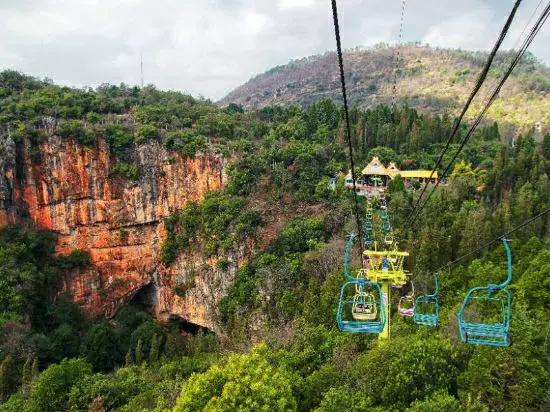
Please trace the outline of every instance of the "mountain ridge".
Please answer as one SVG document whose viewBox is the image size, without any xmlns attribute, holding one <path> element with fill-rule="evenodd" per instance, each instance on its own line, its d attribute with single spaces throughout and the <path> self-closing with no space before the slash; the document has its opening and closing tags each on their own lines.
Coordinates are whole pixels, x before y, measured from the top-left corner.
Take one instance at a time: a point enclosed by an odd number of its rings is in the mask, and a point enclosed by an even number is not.
<svg viewBox="0 0 550 412">
<path fill-rule="evenodd" d="M 486 59 L 487 53 L 450 49 L 440 49 L 414 44 L 392 47 L 383 44 L 370 48 L 357 48 L 344 51 L 344 62 L 349 101 L 361 107 L 373 107 L 380 104 L 393 104 L 408 105 L 432 114 L 444 112 L 456 114 L 465 102 Z M 327 52 L 322 54 L 291 61 L 287 64 L 273 67 L 236 88 L 217 103 L 224 105 L 235 102 L 247 109 L 256 109 L 275 104 L 296 104 L 307 107 L 320 97 L 327 97 L 341 102 L 341 93 L 336 52 Z M 498 99 L 488 113 L 489 119 L 530 128 L 539 122 L 546 126 L 550 121 L 550 69 L 529 53 L 524 57 L 503 88 Z M 481 108 L 490 92 L 511 60 L 514 51 L 498 53 L 485 83 L 472 105 L 466 117 L 472 118 Z M 395 70 L 395 59 L 399 51 L 399 67 Z"/>
</svg>

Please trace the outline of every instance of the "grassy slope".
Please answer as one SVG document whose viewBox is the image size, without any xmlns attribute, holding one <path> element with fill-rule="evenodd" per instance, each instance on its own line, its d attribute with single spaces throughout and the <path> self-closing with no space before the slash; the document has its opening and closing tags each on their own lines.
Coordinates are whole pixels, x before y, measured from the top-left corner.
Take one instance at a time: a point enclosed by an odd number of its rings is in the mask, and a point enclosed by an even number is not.
<svg viewBox="0 0 550 412">
<path fill-rule="evenodd" d="M 456 114 L 465 102 L 486 59 L 486 53 L 439 49 L 406 44 L 400 48 L 400 68 L 395 86 L 398 101 L 432 113 L 447 111 Z M 247 108 L 256 108 L 275 103 L 295 103 L 307 106 L 320 97 L 328 97 L 340 100 L 340 87 L 335 53 L 327 53 L 291 62 L 287 65 L 279 66 L 253 78 L 227 95 L 220 103 L 225 104 L 232 102 L 242 104 Z M 539 120 L 546 126 L 550 121 L 550 69 L 540 64 L 531 56 L 526 56 L 501 91 L 500 97 L 487 116 L 502 123 L 531 127 Z M 393 95 L 393 73 L 395 48 L 380 46 L 372 49 L 347 51 L 344 55 L 350 101 L 361 106 L 371 106 L 391 103 Z M 511 60 L 510 53 L 503 53 L 497 58 L 489 75 L 488 80 L 468 114 L 469 119 L 473 117 L 485 101 L 487 95 Z"/>
</svg>

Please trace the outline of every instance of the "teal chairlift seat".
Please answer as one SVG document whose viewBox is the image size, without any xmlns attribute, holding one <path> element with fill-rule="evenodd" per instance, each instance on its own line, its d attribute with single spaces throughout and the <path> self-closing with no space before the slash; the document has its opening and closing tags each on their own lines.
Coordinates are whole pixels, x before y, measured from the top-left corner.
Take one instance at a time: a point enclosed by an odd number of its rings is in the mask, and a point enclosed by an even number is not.
<svg viewBox="0 0 550 412">
<path fill-rule="evenodd" d="M 468 291 L 458 315 L 458 323 L 461 340 L 466 343 L 506 347 L 510 345 L 509 333 L 511 316 L 511 304 L 512 294 L 505 288 L 512 282 L 512 258 L 510 249 L 507 240 L 503 239 L 504 246 L 506 251 L 508 277 L 502 284 L 490 284 L 484 287 L 476 287 Z M 472 320 L 472 307 L 477 304 L 485 312 L 481 314 L 475 313 L 473 314 L 487 316 L 488 306 L 492 306 L 494 312 L 485 323 L 476 320 Z"/>
<path fill-rule="evenodd" d="M 437 327 L 439 319 L 439 302 L 438 298 L 439 286 L 437 273 L 434 273 L 434 291 L 432 294 L 428 294 L 417 297 L 414 306 L 414 311 L 413 320 L 416 324 L 431 327 Z M 425 310 L 430 307 L 430 310 Z"/>
<path fill-rule="evenodd" d="M 356 235 L 352 233 L 349 237 L 346 247 L 344 259 L 344 272 L 347 282 L 342 286 L 336 318 L 339 329 L 345 332 L 372 333 L 381 333 L 384 329 L 386 318 L 383 302 L 383 297 L 381 288 L 379 284 L 368 280 L 364 277 L 355 277 L 351 276 L 348 269 L 349 255 Z"/>
</svg>

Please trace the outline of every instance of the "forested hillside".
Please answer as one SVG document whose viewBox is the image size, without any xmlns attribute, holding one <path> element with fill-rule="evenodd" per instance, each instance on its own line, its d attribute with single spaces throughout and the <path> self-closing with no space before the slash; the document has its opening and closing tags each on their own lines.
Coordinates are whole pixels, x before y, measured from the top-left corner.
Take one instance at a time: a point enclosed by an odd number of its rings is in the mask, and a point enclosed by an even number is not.
<svg viewBox="0 0 550 412">
<path fill-rule="evenodd" d="M 41 163 L 55 138 L 86 153 L 100 153 L 110 159 L 108 183 L 129 191 L 152 184 L 142 157 L 158 145 L 167 151 L 166 165 L 203 159 L 206 154 L 220 156 L 225 169 L 221 185 L 205 193 L 195 193 L 164 217 L 152 243 L 140 244 L 142 256 L 152 262 L 135 293 L 114 293 L 129 290 L 135 279 L 118 283 L 108 278 L 127 275 L 104 266 L 97 247 L 80 244 L 71 251 L 59 241 L 65 234 L 38 229 L 33 208 L 4 182 L 11 182 L 8 149 L 3 151 L 2 207 L 10 212 L 0 233 L 0 358 L 0 411 L 310 411 L 544 411 L 550 409 L 550 276 L 549 215 L 517 231 L 510 241 L 513 257 L 511 348 L 466 345 L 459 340 L 456 315 L 468 288 L 504 280 L 506 265 L 503 246 L 480 251 L 440 274 L 441 323 L 437 329 L 422 327 L 392 312 L 392 339 L 380 345 L 376 336 L 339 332 L 335 320 L 340 288 L 344 281 L 342 266 L 346 235 L 355 230 L 353 199 L 343 185 L 350 164 L 343 138 L 342 108 L 329 99 L 312 100 L 306 109 L 291 105 L 272 105 L 246 112 L 237 103 L 220 108 L 210 102 L 149 87 L 104 86 L 92 91 L 56 86 L 12 72 L 0 73 L 0 116 L 2 144 L 17 151 L 16 162 L 29 158 L 22 170 Z M 550 206 L 550 134 L 538 135 L 531 126 L 514 136 L 515 146 L 503 143 L 498 120 L 479 128 L 459 157 L 449 178 L 439 187 L 413 227 L 406 224 L 418 192 L 408 191 L 398 178 L 387 189 L 388 206 L 401 248 L 411 253 L 406 263 L 421 294 L 431 290 L 431 272 L 494 238 Z M 451 114 L 430 114 L 412 107 L 379 105 L 368 108 L 355 107 L 350 114 L 356 165 L 362 169 L 374 155 L 403 169 L 433 168 L 454 123 Z M 101 273 L 96 298 L 122 302 L 109 317 L 92 315 L 81 296 L 66 286 L 90 269 Z M 162 300 L 168 295 L 187 303 L 190 295 L 202 297 L 216 334 L 193 322 L 187 312 Z M 141 235 L 128 224 L 93 234 L 95 238 L 110 235 L 114 254 L 121 253 Z M 23 172 L 18 183 L 47 181 L 42 177 L 32 181 Z M 196 169 L 189 169 L 186 182 L 195 184 Z M 157 292 L 145 300 L 145 284 Z M 329 187 L 329 177 L 339 177 L 335 188 Z M 400 291 L 392 294 L 395 309 Z M 169 309 L 158 317 L 161 304 Z M 458 148 L 453 142 L 448 156 Z"/>
<path fill-rule="evenodd" d="M 448 113 L 454 116 L 461 109 L 467 98 L 478 74 L 487 59 L 487 53 L 447 49 L 438 49 L 412 44 L 395 47 L 381 44 L 371 49 L 356 49 L 345 51 L 344 56 L 349 101 L 362 107 L 374 107 L 378 105 L 405 104 L 431 114 Z M 232 102 L 241 104 L 245 107 L 255 109 L 275 104 L 296 104 L 307 106 L 320 98 L 328 98 L 341 103 L 341 96 L 336 53 L 330 52 L 322 55 L 308 57 L 275 67 L 251 79 L 246 83 L 238 87 L 221 100 L 224 105 Z M 498 100 L 488 113 L 488 118 L 501 122 L 501 128 L 506 125 L 529 129 L 538 121 L 546 125 L 550 124 L 548 94 L 550 87 L 548 81 L 550 70 L 538 62 L 534 56 L 530 55 L 523 59 L 503 89 Z M 486 96 L 513 59 L 514 52 L 500 52 L 497 56 L 480 95 Z M 476 101 L 468 115 L 472 118 L 482 106 L 483 98 Z"/>
</svg>

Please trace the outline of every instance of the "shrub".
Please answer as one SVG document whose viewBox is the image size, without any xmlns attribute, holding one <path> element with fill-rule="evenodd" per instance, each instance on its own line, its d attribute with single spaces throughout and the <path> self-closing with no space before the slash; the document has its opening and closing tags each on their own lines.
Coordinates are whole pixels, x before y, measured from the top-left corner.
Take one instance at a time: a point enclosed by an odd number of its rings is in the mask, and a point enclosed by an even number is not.
<svg viewBox="0 0 550 412">
<path fill-rule="evenodd" d="M 135 140 L 137 144 L 140 144 L 145 142 L 149 140 L 154 140 L 158 138 L 158 133 L 157 128 L 153 125 L 149 124 L 145 124 L 138 127 L 136 132 L 136 136 Z"/>
<path fill-rule="evenodd" d="M 122 355 L 121 356 L 120 340 L 114 329 L 105 321 L 91 327 L 83 338 L 81 348 L 81 354 L 93 366 L 95 371 L 104 371 L 112 369 L 121 359 Z"/>
<path fill-rule="evenodd" d="M 288 253 L 308 251 L 312 240 L 319 242 L 325 241 L 327 234 L 323 223 L 321 219 L 315 218 L 304 220 L 298 218 L 293 220 L 286 226 L 272 243 L 270 248 L 273 253 L 279 256 L 282 256 Z"/>
<path fill-rule="evenodd" d="M 126 177 L 128 179 L 133 180 L 137 180 L 139 173 L 139 168 L 137 165 L 125 163 L 117 163 L 113 168 L 113 172 L 116 174 Z"/>
<path fill-rule="evenodd" d="M 217 264 L 218 268 L 223 271 L 227 271 L 230 265 L 230 262 L 226 259 L 222 259 L 217 262 Z"/>
<path fill-rule="evenodd" d="M 117 124 L 111 124 L 106 126 L 104 130 L 106 140 L 113 154 L 120 159 L 124 159 L 128 157 L 127 155 L 127 151 L 133 144 L 133 136 L 131 132 L 128 128 L 123 125 Z"/>
<path fill-rule="evenodd" d="M 431 335 L 429 339 L 425 339 L 422 335 L 418 334 L 392 340 L 391 344 L 377 347 L 359 357 L 353 372 L 358 379 L 359 385 L 365 396 L 370 398 L 377 404 L 402 408 L 407 406 L 415 400 L 424 398 L 439 390 L 448 390 L 455 381 L 458 374 L 456 351 L 448 340 Z M 378 365 L 374 370 L 373 365 Z"/>
<path fill-rule="evenodd" d="M 297 410 L 297 403 L 293 391 L 300 382 L 285 369 L 272 365 L 268 360 L 268 348 L 264 345 L 258 345 L 250 354 L 242 355 L 232 355 L 224 367 L 214 366 L 204 373 L 192 375 L 184 385 L 173 412 L 205 410 L 262 410 L 293 411 Z"/>
<path fill-rule="evenodd" d="M 183 130 L 167 132 L 164 137 L 164 145 L 167 149 L 179 152 L 181 155 L 189 157 L 194 157 L 197 152 L 206 149 L 206 140 L 203 136 L 197 135 L 199 136 L 194 135 L 192 129 L 183 129 Z"/>
<path fill-rule="evenodd" d="M 69 255 L 65 256 L 59 256 L 59 262 L 62 267 L 68 269 L 84 268 L 90 266 L 91 262 L 90 256 L 88 252 L 83 250 L 73 250 Z"/>
<path fill-rule="evenodd" d="M 91 367 L 87 362 L 82 359 L 65 359 L 59 364 L 54 364 L 47 368 L 40 376 L 32 389 L 27 407 L 28 412 L 55 412 L 63 410 L 67 410 L 67 405 L 71 388 L 76 385 L 84 378 L 91 373 Z"/>
<path fill-rule="evenodd" d="M 96 140 L 96 136 L 93 130 L 86 127 L 82 121 L 78 120 L 71 120 L 73 121 L 61 122 L 58 126 L 58 132 L 61 137 L 65 139 L 69 139 L 70 138 L 75 139 L 81 144 L 85 146 L 91 146 L 95 144 Z"/>
</svg>

